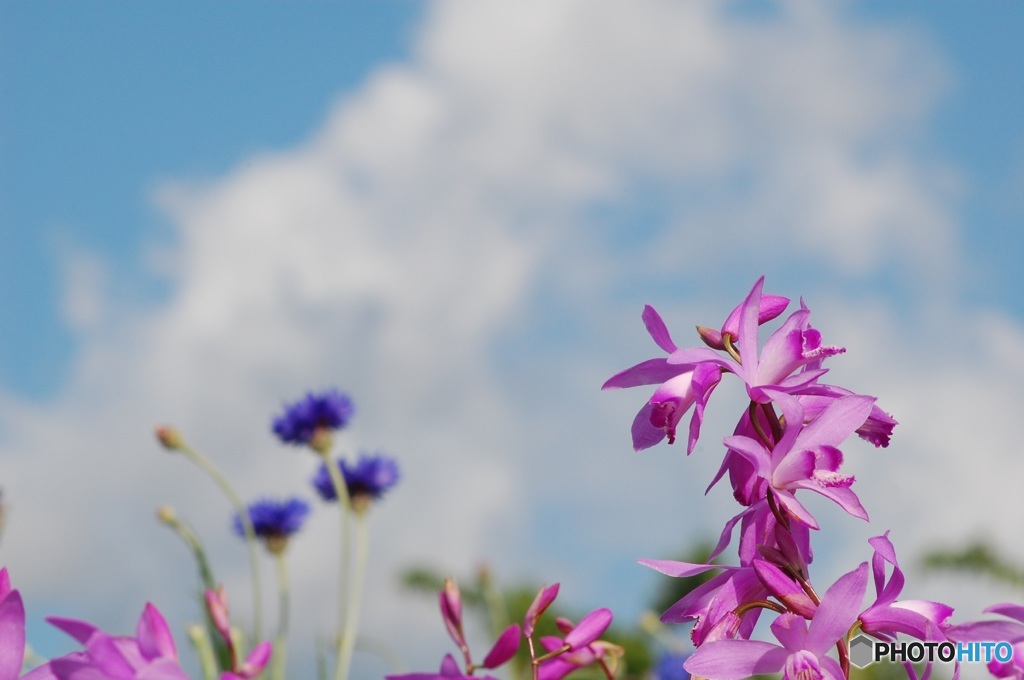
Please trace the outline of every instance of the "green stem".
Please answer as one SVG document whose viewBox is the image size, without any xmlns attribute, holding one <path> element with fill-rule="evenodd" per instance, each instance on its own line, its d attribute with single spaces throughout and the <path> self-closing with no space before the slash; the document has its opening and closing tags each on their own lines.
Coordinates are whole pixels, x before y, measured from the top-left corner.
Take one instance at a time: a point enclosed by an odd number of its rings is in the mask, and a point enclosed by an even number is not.
<svg viewBox="0 0 1024 680">
<path fill-rule="evenodd" d="M 289 619 L 290 599 L 287 572 L 287 566 L 283 549 L 274 554 L 278 585 L 279 597 L 278 630 L 274 645 L 272 657 L 271 677 L 275 680 L 284 680 L 285 676 Z"/>
<path fill-rule="evenodd" d="M 190 527 L 177 517 L 176 513 L 169 506 L 164 506 L 158 509 L 157 515 L 159 520 L 177 533 L 180 537 L 192 551 L 198 566 L 200 578 L 204 589 L 216 589 L 215 579 L 199 537 Z"/>
<path fill-rule="evenodd" d="M 187 633 L 190 641 L 198 656 L 204 679 L 205 680 L 214 680 L 217 676 L 217 666 L 209 639 L 207 635 L 206 629 L 199 625 L 189 626 Z"/>
<path fill-rule="evenodd" d="M 339 674 L 339 678 L 346 679 L 354 649 L 361 601 L 361 597 L 368 559 L 368 535 L 365 511 L 356 513 L 356 560 L 354 576 L 349 594 L 348 609 L 346 617 L 346 624 L 342 640 L 339 657 L 341 666 L 344 670 L 344 674 Z"/>
<path fill-rule="evenodd" d="M 254 616 L 254 639 L 258 640 L 262 637 L 261 632 L 262 615 L 261 588 L 257 550 L 257 543 L 252 523 L 247 510 L 236 493 L 223 475 L 212 462 L 183 442 L 179 448 L 185 455 L 207 473 L 221 489 L 235 509 L 241 521 L 248 549 L 252 580 Z"/>
<path fill-rule="evenodd" d="M 349 576 L 348 572 L 349 562 L 349 516 L 351 512 L 351 502 L 346 485 L 337 464 L 326 451 L 321 453 L 334 487 L 341 515 L 341 562 L 339 570 L 338 624 L 340 633 L 343 639 L 348 633 L 349 626 L 346 617 L 346 606 L 349 594 Z M 348 664 L 351 660 L 344 657 L 344 645 L 339 643 L 335 679 L 340 680 L 346 680 L 348 673 Z"/>
</svg>

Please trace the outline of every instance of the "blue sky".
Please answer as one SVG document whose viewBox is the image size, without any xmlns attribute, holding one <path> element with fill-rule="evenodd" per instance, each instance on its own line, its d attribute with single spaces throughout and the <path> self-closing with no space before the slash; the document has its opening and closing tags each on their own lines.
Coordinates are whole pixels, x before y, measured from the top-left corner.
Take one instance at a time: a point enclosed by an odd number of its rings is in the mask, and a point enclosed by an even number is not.
<svg viewBox="0 0 1024 680">
<path fill-rule="evenodd" d="M 688 460 L 671 447 L 634 457 L 625 434 L 645 394 L 598 394 L 606 376 L 653 354 L 639 318 L 643 303 L 654 303 L 680 338 L 692 323 L 715 324 L 765 272 L 770 291 L 807 299 L 823 330 L 850 349 L 833 370 L 895 413 L 903 429 L 882 472 L 865 461 L 857 474 L 875 488 L 878 520 L 901 531 L 905 551 L 987 530 L 1010 552 L 1020 495 L 1001 516 L 983 503 L 1020 471 L 1012 424 L 1024 402 L 1014 385 L 1024 370 L 1024 309 L 1018 263 L 1024 213 L 1024 5 L 1013 3 L 780 3 L 595 5 L 400 3 L 0 3 L 0 485 L 12 508 L 0 555 L 33 598 L 34 632 L 45 613 L 81 614 L 126 629 L 144 598 L 157 596 L 176 622 L 195 615 L 172 599 L 193 586 L 179 550 L 152 526 L 150 507 L 166 500 L 217 516 L 220 499 L 200 493 L 185 465 L 149 455 L 151 425 L 170 420 L 221 454 L 251 495 L 284 478 L 301 486 L 310 472 L 268 441 L 265 422 L 281 403 L 308 388 L 336 383 L 354 393 L 362 418 L 348 448 L 381 446 L 406 456 L 408 491 L 379 512 L 385 565 L 424 560 L 467 572 L 477 560 L 494 560 L 515 576 L 576 582 L 576 601 L 632 614 L 652 582 L 632 562 L 718 530 L 685 521 L 701 506 L 704 481 L 716 466 L 709 443 Z M 110 571 L 105 554 L 153 539 L 145 568 L 129 568 L 123 607 L 110 605 L 111 590 L 82 593 L 42 566 L 81 556 L 83 579 Z M 898 476 L 955 480 L 978 513 L 959 513 L 896 483 Z M 425 648 L 445 644 L 429 604 L 404 623 Z M 385 603 L 368 614 L 372 632 L 403 611 L 383 575 L 373 591 Z M 45 484 L 90 508 L 74 521 L 37 491 Z M 299 553 L 295 572 L 310 583 L 330 577 L 314 555 Z M 90 452 L 91 487 L 49 471 L 78 469 L 82 447 Z M 860 546 L 825 548 L 824 568 L 838 569 Z M 243 582 L 244 560 L 224 547 L 228 583 Z M 56 540 L 66 524 L 92 539 Z M 713 505 L 724 520 L 731 507 L 721 493 Z M 974 591 L 962 593 L 966 608 L 979 608 Z M 122 516 L 96 498 L 118 498 Z M 214 542 L 223 524 L 208 518 Z M 95 533 L 98 520 L 117 529 Z"/>
<path fill-rule="evenodd" d="M 67 240 L 110 261 L 123 295 L 147 299 L 161 292 L 161 283 L 139 266 L 138 255 L 148 241 L 172 238 L 148 196 L 154 183 L 165 177 L 215 177 L 252 154 L 296 144 L 315 127 L 335 98 L 359 85 L 377 65 L 406 56 L 424 5 L 418 2 L 364 3 L 260 3 L 243 11 L 235 4 L 101 2 L 86 4 L 50 2 L 0 4 L 2 40 L 2 136 L 0 214 L 5 246 L 0 254 L 0 311 L 6 331 L 0 339 L 0 382 L 19 394 L 40 400 L 59 391 L 75 349 L 75 340 L 60 318 L 61 277 L 58 251 Z M 952 82 L 931 113 L 921 151 L 964 168 L 969 183 L 960 210 L 974 229 L 963 245 L 967 259 L 979 264 L 970 297 L 1024 313 L 1014 282 L 1019 239 L 1024 142 L 1019 122 L 1024 116 L 1024 89 L 1020 80 L 1022 12 L 1018 2 L 987 2 L 983 4 L 862 2 L 845 8 L 850 20 L 875 23 L 926 36 L 947 62 Z M 771 12 L 770 3 L 738 3 L 740 12 Z"/>
</svg>

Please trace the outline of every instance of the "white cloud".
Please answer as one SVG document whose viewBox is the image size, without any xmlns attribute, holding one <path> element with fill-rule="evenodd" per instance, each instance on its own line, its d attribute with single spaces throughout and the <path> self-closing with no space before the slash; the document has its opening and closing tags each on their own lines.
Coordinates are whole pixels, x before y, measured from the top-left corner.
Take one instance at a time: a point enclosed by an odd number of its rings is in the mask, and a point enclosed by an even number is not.
<svg viewBox="0 0 1024 680">
<path fill-rule="evenodd" d="M 430 601 L 412 605 L 390 593 L 394 570 L 416 559 L 464 573 L 485 559 L 501 574 L 575 583 L 579 607 L 607 600 L 631 613 L 649 580 L 623 585 L 618 564 L 716 532 L 732 510 L 726 493 L 699 496 L 716 466 L 714 440 L 731 425 L 728 407 L 712 410 L 701 450 L 685 461 L 675 449 L 635 456 L 628 451 L 628 423 L 647 394 L 599 394 L 596 387 L 612 372 L 651 354 L 637 314 L 642 300 L 656 301 L 678 326 L 719 321 L 761 270 L 774 271 L 787 294 L 829 290 L 854 312 L 824 314 L 861 353 L 857 389 L 882 392 L 916 448 L 882 452 L 905 479 L 952 474 L 966 498 L 1010 488 L 985 473 L 1012 444 L 1012 415 L 1021 405 L 995 355 L 1016 356 L 1021 327 L 995 312 L 924 319 L 878 295 L 857 306 L 857 286 L 887 282 L 924 309 L 937 306 L 929 290 L 955 291 L 956 229 L 941 167 L 915 153 L 922 141 L 913 134 L 943 86 L 943 65 L 915 35 L 852 23 L 819 4 L 793 2 L 768 19 L 746 18 L 715 3 L 441 3 L 431 6 L 411 62 L 381 66 L 359 90 L 344 96 L 305 145 L 252 159 L 217 181 L 163 187 L 158 200 L 176 228 L 170 299 L 146 310 L 123 310 L 86 338 L 66 390 L 55 403 L 32 406 L 8 394 L 3 411 L 3 476 L 13 509 L 2 548 L 22 590 L 82 604 L 80 613 L 126 628 L 144 599 L 157 590 L 176 619 L 195 613 L 175 597 L 194 585 L 184 551 L 151 520 L 150 507 L 171 501 L 204 530 L 241 612 L 247 608 L 244 553 L 228 532 L 225 505 L 199 473 L 156 449 L 148 428 L 171 420 L 233 473 L 244 496 L 303 489 L 314 465 L 308 454 L 280 450 L 267 433 L 269 415 L 308 387 L 338 385 L 353 392 L 360 410 L 347 449 L 380 447 L 400 457 L 405 480 L 373 518 L 375 571 L 364 611 L 369 635 L 413 640 L 417 662 L 444 649 L 445 638 Z M 333 621 L 334 519 L 322 513 L 294 548 L 293 571 L 300 633 L 329 629 Z M 977 515 L 948 509 L 923 483 L 874 500 L 907 534 L 936 517 L 966 533 Z M 908 365 L 893 365 L 891 347 L 920 346 L 906 320 L 927 322 L 929 335 L 977 324 L 1006 346 L 969 358 L 970 336 L 946 341 Z M 958 454 L 977 442 L 979 420 L 987 443 L 970 463 Z"/>
</svg>

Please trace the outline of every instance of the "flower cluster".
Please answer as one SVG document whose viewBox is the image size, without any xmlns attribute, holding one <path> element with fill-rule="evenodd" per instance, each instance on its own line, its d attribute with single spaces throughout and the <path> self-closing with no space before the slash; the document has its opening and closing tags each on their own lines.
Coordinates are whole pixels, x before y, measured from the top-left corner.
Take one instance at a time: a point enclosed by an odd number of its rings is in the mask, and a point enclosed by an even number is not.
<svg viewBox="0 0 1024 680">
<path fill-rule="evenodd" d="M 354 412 L 354 406 L 350 398 L 337 390 L 333 389 L 318 393 L 309 393 L 302 399 L 285 407 L 284 412 L 273 421 L 272 428 L 275 434 L 285 443 L 296 445 L 315 445 L 318 437 L 327 432 L 344 428 L 352 417 Z"/>
<path fill-rule="evenodd" d="M 565 618 L 558 618 L 555 622 L 563 637 L 543 636 L 539 641 L 546 653 L 537 654 L 535 635 L 538 621 L 557 597 L 559 584 L 541 588 L 525 614 L 522 627 L 516 622 L 506 627 L 480 664 L 474 663 L 463 629 L 461 594 L 454 580 L 448 578 L 439 594 L 440 608 L 446 629 L 463 656 L 465 672 L 460 670 L 457 662 L 450 653 L 442 660 L 438 673 L 417 673 L 387 676 L 387 680 L 436 680 L 455 679 L 494 680 L 493 676 L 474 676 L 476 669 L 496 669 L 510 660 L 517 652 L 524 637 L 528 643 L 534 680 L 560 680 L 577 670 L 593 666 L 599 667 L 609 679 L 614 677 L 615 664 L 622 653 L 622 648 L 600 639 L 612 622 L 612 612 L 605 608 L 592 611 L 575 624 Z"/>
<path fill-rule="evenodd" d="M 398 483 L 400 475 L 397 464 L 393 459 L 381 454 L 368 455 L 363 453 L 353 466 L 342 458 L 336 462 L 345 484 L 349 498 L 357 509 L 366 507 L 371 501 L 380 499 L 384 493 Z M 337 501 L 337 494 L 325 461 L 310 482 L 324 501 Z"/>
<path fill-rule="evenodd" d="M 1004 623 L 955 628 L 948 622 L 953 609 L 940 603 L 899 599 L 905 580 L 887 532 L 870 540 L 874 552 L 870 570 L 875 586 L 875 602 L 863 608 L 869 573 L 867 561 L 845 574 L 819 596 L 810 579 L 811 532 L 821 527 L 799 496 L 805 491 L 820 494 L 856 518 L 867 520 L 869 515 L 853 489 L 855 479 L 842 471 L 844 441 L 854 434 L 879 447 L 888 446 L 896 421 L 875 404 L 875 398 L 823 382 L 825 361 L 846 349 L 823 343 L 821 333 L 810 324 L 810 312 L 803 301 L 760 346 L 758 327 L 780 316 L 791 302 L 786 297 L 764 294 L 762 277 L 718 329 L 698 326 L 698 334 L 706 347 L 678 348 L 658 313 L 647 305 L 642 318 L 653 341 L 668 355 L 644 361 L 611 377 L 603 389 L 658 385 L 631 425 L 634 450 L 641 451 L 666 439 L 673 444 L 683 417 L 691 411 L 687 435 L 687 454 L 695 449 L 710 396 L 727 373 L 742 381 L 750 404 L 742 411 L 732 435 L 724 439 L 725 455 L 709 489 L 727 476 L 741 511 L 728 521 L 706 564 L 646 559 L 640 562 L 673 577 L 687 577 L 711 571 L 720 572 L 663 612 L 663 622 L 695 622 L 690 636 L 697 649 L 685 662 L 685 669 L 694 675 L 725 680 L 781 671 L 786 679 L 848 678 L 850 670 L 849 641 L 858 631 L 880 640 L 894 640 L 899 633 L 928 642 L 947 642 L 971 634 L 1024 641 L 1024 625 L 1009 638 Z M 770 627 L 779 644 L 749 639 L 760 616 L 766 609 L 777 615 Z M 727 548 L 737 524 L 740 532 L 737 565 L 721 566 L 710 563 Z M 1007 609 L 1008 605 L 994 611 L 1024 620 L 1021 608 Z M 836 648 L 838 660 L 828 654 Z"/>
<path fill-rule="evenodd" d="M 290 536 L 298 532 L 310 510 L 308 503 L 298 498 L 292 498 L 285 501 L 266 499 L 259 500 L 249 505 L 247 511 L 256 536 L 263 541 L 270 552 L 275 553 L 284 549 Z M 244 537 L 245 533 L 241 515 L 236 513 L 233 518 L 233 528 L 238 535 Z"/>
</svg>

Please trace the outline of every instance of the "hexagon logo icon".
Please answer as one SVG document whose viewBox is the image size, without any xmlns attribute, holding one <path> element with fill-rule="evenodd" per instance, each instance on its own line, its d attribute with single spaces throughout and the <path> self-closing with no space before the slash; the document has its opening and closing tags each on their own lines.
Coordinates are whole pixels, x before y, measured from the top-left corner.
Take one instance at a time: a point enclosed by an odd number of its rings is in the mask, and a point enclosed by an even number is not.
<svg viewBox="0 0 1024 680">
<path fill-rule="evenodd" d="M 873 663 L 873 649 L 874 645 L 871 639 L 864 635 L 858 635 L 850 642 L 849 655 L 851 664 L 859 668 L 863 668 Z"/>
</svg>

